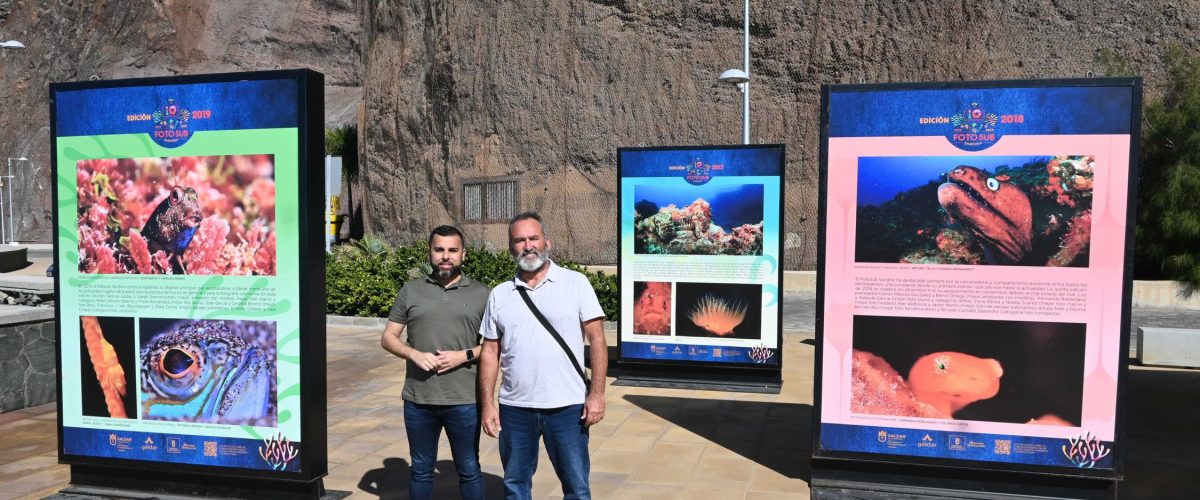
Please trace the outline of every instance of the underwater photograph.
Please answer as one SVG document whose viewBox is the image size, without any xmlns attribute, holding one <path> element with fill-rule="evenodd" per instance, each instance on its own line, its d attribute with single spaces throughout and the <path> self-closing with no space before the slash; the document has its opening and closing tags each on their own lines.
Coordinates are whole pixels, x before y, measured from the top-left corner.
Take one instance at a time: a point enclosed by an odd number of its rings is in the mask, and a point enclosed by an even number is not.
<svg viewBox="0 0 1200 500">
<path fill-rule="evenodd" d="M 858 166 L 855 258 L 856 262 L 891 263 L 1088 267 L 1089 263 L 1092 197 L 1095 162 L 1093 156 L 955 156 L 861 157 Z"/>
<path fill-rule="evenodd" d="M 134 319 L 129 317 L 112 317 L 80 316 L 81 344 L 85 349 L 80 354 L 81 367 L 79 374 L 81 379 L 80 392 L 81 413 L 86 416 L 114 418 L 137 418 L 134 390 L 137 367 L 135 360 Z"/>
<path fill-rule="evenodd" d="M 634 208 L 635 254 L 715 255 L 762 255 L 764 206 L 764 187 L 761 183 L 720 186 L 711 185 L 674 187 L 650 185 L 637 185 L 634 189 L 635 204 Z"/>
<path fill-rule="evenodd" d="M 678 320 L 675 329 L 676 336 L 732 338 L 743 339 L 761 339 L 762 285 L 756 284 L 684 283 L 676 283 L 676 293 L 675 316 Z"/>
<path fill-rule="evenodd" d="M 141 418 L 148 420 L 181 421 L 271 427 L 276 426 L 276 323 L 268 321 L 220 320 L 187 320 L 142 318 L 140 322 Z"/>
<path fill-rule="evenodd" d="M 1085 324 L 1069 323 L 904 317 L 854 316 L 851 409 L 854 413 L 1079 427 L 1082 417 Z"/>
<path fill-rule="evenodd" d="M 671 325 L 671 294 L 672 282 L 650 282 L 634 281 L 633 333 L 637 335 L 654 335 L 663 336 L 670 335 Z"/>
</svg>

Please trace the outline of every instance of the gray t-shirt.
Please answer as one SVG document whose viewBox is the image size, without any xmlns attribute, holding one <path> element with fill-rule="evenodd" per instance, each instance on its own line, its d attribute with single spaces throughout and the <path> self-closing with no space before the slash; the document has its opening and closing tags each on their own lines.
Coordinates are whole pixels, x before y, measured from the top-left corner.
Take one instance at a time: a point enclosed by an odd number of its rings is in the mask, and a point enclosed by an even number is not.
<svg viewBox="0 0 1200 500">
<path fill-rule="evenodd" d="M 450 351 L 470 349 L 478 345 L 478 332 L 490 290 L 487 286 L 464 275 L 457 283 L 445 288 L 429 276 L 408 281 L 399 292 L 389 316 L 390 321 L 406 325 L 408 344 L 419 351 L 432 353 L 438 350 Z M 426 372 L 409 359 L 407 363 L 405 383 L 402 395 L 403 399 L 414 403 L 444 405 L 471 404 L 477 402 L 477 361 L 471 361 L 447 373 Z"/>
</svg>

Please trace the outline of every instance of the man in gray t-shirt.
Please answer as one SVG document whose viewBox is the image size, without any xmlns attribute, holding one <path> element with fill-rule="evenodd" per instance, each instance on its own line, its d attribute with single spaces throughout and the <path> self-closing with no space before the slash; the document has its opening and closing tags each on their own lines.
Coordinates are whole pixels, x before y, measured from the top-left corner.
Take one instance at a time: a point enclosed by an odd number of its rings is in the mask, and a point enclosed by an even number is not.
<svg viewBox="0 0 1200 500">
<path fill-rule="evenodd" d="M 480 353 L 478 333 L 489 290 L 488 286 L 461 274 L 461 268 L 465 256 L 464 239 L 461 232 L 452 226 L 440 226 L 432 231 L 429 240 L 432 275 L 408 281 L 399 291 L 381 339 L 382 348 L 408 362 L 403 392 L 405 428 L 409 442 L 411 462 L 410 499 L 428 499 L 432 497 L 434 468 L 441 429 L 445 429 L 459 478 L 460 493 L 463 499 L 480 499 L 484 497 L 484 485 L 478 459 L 478 447 L 480 432 L 479 408 L 476 400 L 477 365 L 474 361 Z"/>
</svg>

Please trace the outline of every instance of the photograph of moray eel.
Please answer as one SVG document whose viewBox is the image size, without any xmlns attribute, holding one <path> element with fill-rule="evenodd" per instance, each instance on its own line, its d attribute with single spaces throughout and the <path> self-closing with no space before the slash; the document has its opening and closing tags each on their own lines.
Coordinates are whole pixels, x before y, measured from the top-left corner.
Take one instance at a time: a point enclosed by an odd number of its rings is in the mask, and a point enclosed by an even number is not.
<svg viewBox="0 0 1200 500">
<path fill-rule="evenodd" d="M 1091 216 L 1094 170 L 1099 167 L 1092 156 L 917 156 L 913 157 L 864 157 L 859 159 L 855 258 L 856 262 L 1087 267 L 1089 263 Z"/>
<path fill-rule="evenodd" d="M 634 281 L 633 333 L 637 335 L 648 335 L 665 336 L 671 334 L 671 312 L 672 284 L 668 282 L 644 282 Z"/>
<path fill-rule="evenodd" d="M 142 419 L 275 427 L 277 419 L 276 350 L 276 323 L 262 321 L 146 319 L 140 319 L 141 348 L 140 353 L 141 386 L 140 397 Z"/>
<path fill-rule="evenodd" d="M 80 320 L 81 343 L 85 352 L 80 353 L 81 371 L 81 411 L 84 416 L 115 418 L 137 418 L 136 399 L 134 394 L 136 366 L 135 355 L 137 351 L 134 328 L 134 319 L 127 317 L 105 317 L 83 316 Z"/>
<path fill-rule="evenodd" d="M 639 185 L 634 187 L 634 254 L 717 255 L 762 255 L 763 243 L 764 186 L 760 184 L 710 185 L 672 187 L 656 185 Z"/>
<path fill-rule="evenodd" d="M 676 294 L 675 317 L 678 318 L 676 326 L 676 336 L 733 338 L 746 339 L 761 339 L 762 285 L 756 284 L 676 283 Z"/>
<path fill-rule="evenodd" d="M 1078 427 L 1082 416 L 1085 325 L 1072 323 L 865 316 L 854 316 L 851 379 L 851 409 L 852 413 Z"/>
<path fill-rule="evenodd" d="M 79 272 L 89 274 L 276 275 L 276 261 L 274 155 L 234 155 L 229 156 L 99 159 L 78 161 L 76 174 L 78 203 Z"/>
</svg>

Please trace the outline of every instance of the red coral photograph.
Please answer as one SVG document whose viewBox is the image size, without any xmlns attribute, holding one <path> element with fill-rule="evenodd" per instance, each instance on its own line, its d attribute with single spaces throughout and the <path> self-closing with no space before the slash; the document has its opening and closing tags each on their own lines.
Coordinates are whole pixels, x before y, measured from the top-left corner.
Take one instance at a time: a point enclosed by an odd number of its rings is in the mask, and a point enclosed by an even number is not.
<svg viewBox="0 0 1200 500">
<path fill-rule="evenodd" d="M 223 156 L 101 159 L 83 160 L 77 163 L 79 254 L 79 272 L 90 274 L 276 275 L 274 155 L 229 155 Z"/>
</svg>

